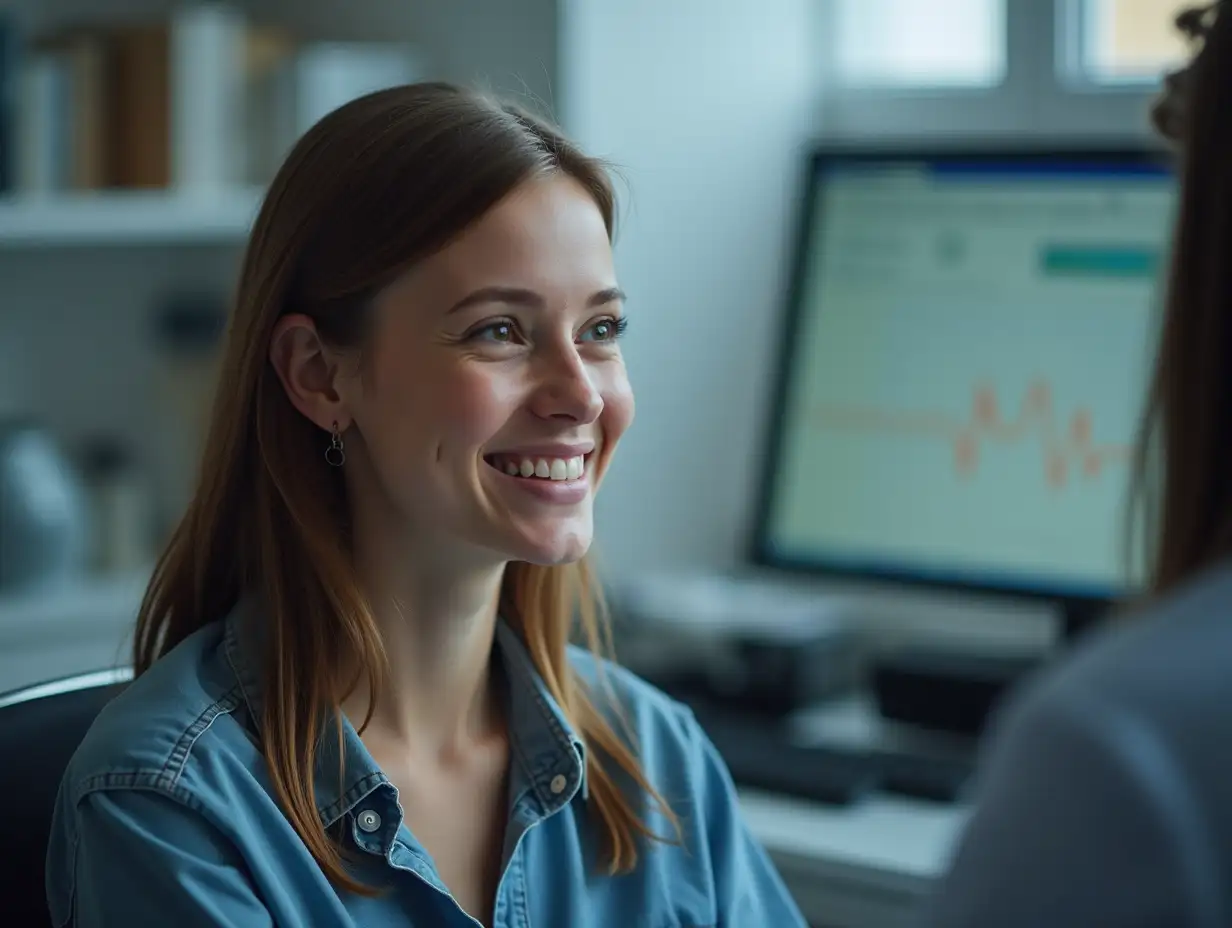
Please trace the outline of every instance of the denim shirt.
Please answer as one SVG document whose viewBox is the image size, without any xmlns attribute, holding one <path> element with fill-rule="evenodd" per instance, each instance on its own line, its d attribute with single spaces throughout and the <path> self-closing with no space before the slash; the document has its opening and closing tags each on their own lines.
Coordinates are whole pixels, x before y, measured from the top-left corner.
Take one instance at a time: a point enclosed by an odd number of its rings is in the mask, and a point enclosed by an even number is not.
<svg viewBox="0 0 1232 928">
<path fill-rule="evenodd" d="M 252 609 L 241 609 L 191 636 L 158 661 L 103 710 L 76 753 L 61 784 L 49 846 L 47 889 L 53 924 L 85 927 L 162 925 L 189 928 L 404 926 L 408 928 L 473 928 L 479 923 L 458 907 L 426 851 L 404 822 L 396 791 L 344 718 L 345 781 L 339 782 L 337 748 L 323 748 L 314 784 L 321 823 L 341 834 L 349 872 L 384 891 L 371 897 L 340 889 L 326 878 L 280 808 L 253 730 L 261 698 L 251 639 Z M 634 727 L 645 772 L 681 820 L 683 844 L 646 841 L 632 873 L 607 877 L 596 870 L 598 836 L 586 809 L 585 748 L 545 686 L 516 632 L 499 622 L 494 652 L 508 679 L 511 754 L 506 838 L 492 924 L 496 928 L 698 928 L 721 925 L 754 928 L 797 928 L 806 924 L 769 859 L 742 822 L 730 774 L 688 710 L 614 665 L 605 670 Z M 594 681 L 598 667 L 590 655 L 576 650 L 570 657 L 583 680 Z M 674 833 L 646 802 L 640 810 L 656 834 Z"/>
</svg>

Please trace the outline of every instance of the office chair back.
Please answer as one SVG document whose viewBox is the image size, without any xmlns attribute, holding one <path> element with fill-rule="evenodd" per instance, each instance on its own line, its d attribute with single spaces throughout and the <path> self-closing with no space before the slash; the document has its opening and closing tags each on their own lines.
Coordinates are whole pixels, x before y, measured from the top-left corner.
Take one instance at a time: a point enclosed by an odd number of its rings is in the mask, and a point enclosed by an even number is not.
<svg viewBox="0 0 1232 928">
<path fill-rule="evenodd" d="M 11 928 L 45 928 L 50 925 L 44 886 L 44 872 L 51 818 L 60 781 L 71 757 L 101 708 L 125 686 L 132 673 L 127 670 L 114 670 L 73 676 L 0 695 L 0 872 L 8 888 L 0 905 L 0 923 Z"/>
</svg>

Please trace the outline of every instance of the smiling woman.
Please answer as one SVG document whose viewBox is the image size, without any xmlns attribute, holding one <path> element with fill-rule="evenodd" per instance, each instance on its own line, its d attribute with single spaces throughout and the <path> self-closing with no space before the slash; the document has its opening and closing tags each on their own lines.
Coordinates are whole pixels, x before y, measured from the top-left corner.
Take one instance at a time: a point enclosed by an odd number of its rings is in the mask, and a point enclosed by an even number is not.
<svg viewBox="0 0 1232 928">
<path fill-rule="evenodd" d="M 49 852 L 48 895 L 55 924 L 219 926 L 447 926 L 803 925 L 769 860 L 740 820 L 730 775 L 689 712 L 601 657 L 608 628 L 584 559 L 593 537 L 593 500 L 634 411 L 618 338 L 627 326 L 611 248 L 615 203 L 603 166 L 529 113 L 445 84 L 424 84 L 378 92 L 334 111 L 300 140 L 268 192 L 246 254 L 197 492 L 160 562 L 138 617 L 135 683 L 101 714 L 64 776 Z M 577 620 L 591 652 L 568 645 Z"/>
</svg>

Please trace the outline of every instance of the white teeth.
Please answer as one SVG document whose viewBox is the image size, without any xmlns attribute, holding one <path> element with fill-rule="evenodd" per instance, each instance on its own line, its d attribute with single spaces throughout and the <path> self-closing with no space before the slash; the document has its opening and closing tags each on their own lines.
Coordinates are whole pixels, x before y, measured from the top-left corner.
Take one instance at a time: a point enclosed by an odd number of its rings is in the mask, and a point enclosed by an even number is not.
<svg viewBox="0 0 1232 928">
<path fill-rule="evenodd" d="M 575 480 L 585 475 L 585 460 L 583 455 L 570 458 L 540 459 L 523 458 L 519 460 L 509 459 L 494 462 L 496 466 L 510 476 L 532 477 L 554 481 Z"/>
</svg>

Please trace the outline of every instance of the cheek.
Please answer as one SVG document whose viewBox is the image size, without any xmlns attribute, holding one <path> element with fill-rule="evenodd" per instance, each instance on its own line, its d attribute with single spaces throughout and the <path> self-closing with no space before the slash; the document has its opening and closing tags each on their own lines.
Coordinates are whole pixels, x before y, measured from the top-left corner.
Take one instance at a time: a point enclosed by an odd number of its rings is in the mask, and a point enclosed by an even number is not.
<svg viewBox="0 0 1232 928">
<path fill-rule="evenodd" d="M 449 365 L 434 364 L 431 358 L 404 359 L 385 366 L 365 398 L 368 411 L 365 424 L 368 431 L 375 432 L 370 441 L 374 449 L 401 467 L 414 466 L 415 459 L 446 457 L 485 442 L 508 418 L 508 398 L 501 393 L 500 384 L 481 370 L 453 364 Z"/>
<path fill-rule="evenodd" d="M 624 366 L 620 365 L 600 386 L 600 390 L 604 404 L 603 418 L 605 441 L 610 444 L 619 439 L 632 423 L 634 417 L 635 407 L 634 395 Z"/>
<path fill-rule="evenodd" d="M 519 393 L 513 386 L 480 370 L 459 370 L 433 383 L 427 410 L 433 424 L 433 431 L 446 446 L 446 454 L 451 446 L 462 446 L 467 449 L 484 444 L 505 427 L 519 405 Z"/>
</svg>

